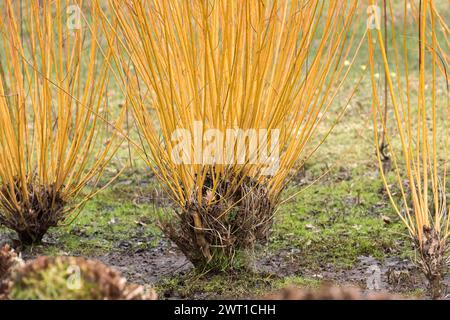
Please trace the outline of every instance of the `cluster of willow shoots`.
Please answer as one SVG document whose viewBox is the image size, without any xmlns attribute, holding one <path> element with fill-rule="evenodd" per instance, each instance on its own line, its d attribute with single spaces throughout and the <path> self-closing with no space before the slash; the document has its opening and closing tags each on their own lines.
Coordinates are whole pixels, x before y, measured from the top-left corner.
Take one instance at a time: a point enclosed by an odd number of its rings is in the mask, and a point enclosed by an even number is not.
<svg viewBox="0 0 450 320">
<path fill-rule="evenodd" d="M 449 207 L 446 190 L 448 190 L 448 146 L 450 116 L 448 72 L 449 68 L 448 44 L 449 28 L 437 10 L 433 1 L 427 0 L 415 1 L 404 1 L 404 5 L 402 15 L 394 15 L 392 1 L 387 0 L 386 20 L 393 26 L 398 25 L 401 32 L 397 33 L 395 27 L 390 28 L 391 37 L 387 40 L 379 28 L 368 34 L 369 53 L 373 93 L 373 118 L 376 142 L 379 140 L 378 134 L 379 128 L 386 139 L 386 145 L 393 164 L 392 180 L 381 169 L 381 175 L 394 208 L 400 218 L 407 228 L 417 253 L 417 263 L 428 279 L 430 293 L 433 298 L 440 298 L 443 293 L 443 279 L 449 263 Z M 383 112 L 380 94 L 375 77 L 377 62 L 381 64 L 385 72 L 388 112 Z M 419 68 L 419 81 L 414 81 L 411 76 L 413 70 Z M 383 169 L 383 154 L 378 150 L 379 165 Z M 413 24 L 415 33 L 411 35 L 409 22 Z M 395 196 L 395 190 L 399 190 L 400 197 Z M 387 51 L 387 44 L 392 49 Z M 438 42 L 438 38 L 445 41 Z"/>
<path fill-rule="evenodd" d="M 338 121 L 344 113 L 348 100 L 337 111 L 332 109 L 364 42 L 355 35 L 362 22 L 358 0 L 327 1 L 315 0 L 282 1 L 278 0 L 250 1 L 228 0 L 205 1 L 129 0 L 92 1 L 88 7 L 82 0 L 75 1 L 79 8 L 87 8 L 86 28 L 68 29 L 63 11 L 69 1 L 33 1 L 22 6 L 20 1 L 5 0 L 1 5 L 0 30 L 0 224 L 16 231 L 23 244 L 39 243 L 49 228 L 70 222 L 99 190 L 99 181 L 125 137 L 136 147 L 136 151 L 161 181 L 176 210 L 161 219 L 161 228 L 195 266 L 222 269 L 233 267 L 258 244 L 267 241 L 277 209 L 283 203 L 281 195 L 293 175 L 311 156 L 331 132 L 335 123 L 326 116 L 334 114 Z M 392 28 L 391 44 L 379 28 L 367 33 L 373 96 L 373 118 L 377 145 L 379 141 L 379 126 L 393 165 L 393 176 L 402 197 L 398 204 L 383 164 L 386 150 L 377 148 L 382 177 L 395 210 L 406 226 L 417 248 L 418 261 L 429 281 L 433 298 L 442 295 L 442 281 L 447 264 L 449 219 L 446 195 L 448 141 L 448 115 L 448 28 L 431 0 L 421 0 L 418 6 L 404 0 L 404 33 L 400 35 Z M 108 83 L 112 76 L 124 94 L 127 104 L 120 110 L 110 110 L 106 99 Z M 410 61 L 408 9 L 412 11 L 417 28 L 417 61 Z M 127 109 L 132 109 L 140 142 L 134 143 L 122 127 Z M 375 66 L 380 60 L 386 72 L 384 112 L 375 77 Z M 396 24 L 391 1 L 385 0 L 386 23 Z M 410 73 L 416 62 L 419 67 L 419 83 L 410 80 Z M 438 95 L 447 94 L 447 105 L 438 105 Z M 176 134 L 181 130 L 191 138 L 188 142 Z M 325 134 L 319 137 L 319 128 L 326 126 Z M 359 80 L 348 99 L 356 93 Z"/>
<path fill-rule="evenodd" d="M 161 180 L 164 187 L 177 206 L 176 215 L 161 222 L 163 230 L 195 265 L 222 268 L 239 261 L 240 253 L 252 251 L 254 246 L 267 240 L 282 193 L 292 174 L 318 148 L 311 141 L 327 114 L 353 63 L 344 65 L 344 61 L 353 61 L 357 45 L 355 34 L 357 15 L 357 1 L 232 1 L 225 0 L 211 1 L 121 0 L 109 2 L 103 12 L 105 33 L 117 35 L 109 44 L 114 48 L 114 61 L 130 106 L 133 111 L 143 144 L 141 152 L 148 165 Z M 240 130 L 266 131 L 268 143 L 258 143 L 251 135 L 245 135 L 240 143 L 232 138 Z M 181 140 L 172 134 L 179 129 L 185 129 L 198 143 L 188 143 L 181 155 L 178 149 Z M 230 162 L 220 161 L 231 149 L 235 156 Z M 221 135 L 209 136 L 202 133 L 214 128 L 220 131 Z M 204 154 L 212 144 L 217 153 Z M 174 153 L 186 162 L 174 162 Z M 278 131 L 276 138 L 270 133 Z M 268 173 L 273 165 L 276 169 Z"/>
<path fill-rule="evenodd" d="M 92 12 L 91 31 L 80 29 L 69 29 L 66 25 L 65 9 L 68 3 L 64 1 L 31 1 L 21 6 L 22 2 L 7 0 L 2 2 L 0 19 L 0 224 L 16 231 L 22 244 L 39 243 L 49 228 L 57 226 L 74 218 L 87 200 L 93 197 L 106 166 L 120 144 L 119 136 L 113 132 L 102 119 L 108 116 L 109 110 L 104 96 L 108 81 L 108 64 L 103 62 L 108 59 L 108 54 L 100 55 L 96 39 L 100 30 L 99 15 Z M 114 126 L 120 127 L 125 115 L 120 114 Z M 82 0 L 77 3 L 82 8 Z M 89 183 L 89 192 L 85 188 Z"/>
</svg>

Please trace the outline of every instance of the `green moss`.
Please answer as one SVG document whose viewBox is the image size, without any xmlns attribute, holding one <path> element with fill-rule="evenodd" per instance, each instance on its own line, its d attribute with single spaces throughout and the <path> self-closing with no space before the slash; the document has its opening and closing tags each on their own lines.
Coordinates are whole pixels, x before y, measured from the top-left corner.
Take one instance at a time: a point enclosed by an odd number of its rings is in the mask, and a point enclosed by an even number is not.
<svg viewBox="0 0 450 320">
<path fill-rule="evenodd" d="M 135 180 L 139 174 L 135 173 L 124 183 L 120 183 L 102 192 L 88 202 L 76 219 L 70 225 L 50 229 L 48 235 L 43 244 L 32 247 L 30 251 L 36 254 L 53 256 L 68 252 L 72 255 L 93 256 L 100 255 L 115 249 L 118 243 L 125 242 L 133 249 L 150 249 L 157 245 L 161 236 L 161 232 L 156 223 L 158 216 L 163 209 L 153 202 L 151 194 L 154 194 L 155 183 L 152 179 L 150 184 L 136 187 Z"/>
<path fill-rule="evenodd" d="M 416 288 L 416 289 L 409 291 L 405 292 L 404 295 L 405 296 L 414 299 L 423 299 L 427 294 L 427 290 L 426 290 L 422 288 Z"/>
<path fill-rule="evenodd" d="M 284 288 L 288 286 L 295 286 L 307 288 L 318 288 L 322 285 L 322 281 L 318 279 L 312 278 L 306 278 L 302 276 L 288 276 L 290 277 L 282 278 L 278 279 L 272 283 L 272 287 L 275 289 L 280 289 Z"/>
<path fill-rule="evenodd" d="M 253 262 L 253 254 L 242 250 L 237 250 L 234 252 L 234 256 L 230 257 L 230 256 L 224 254 L 220 249 L 216 250 L 212 247 L 211 253 L 212 257 L 211 261 L 208 262 L 203 265 L 196 265 L 196 269 L 200 272 L 204 273 L 215 272 L 237 272 L 244 269 Z"/>
<path fill-rule="evenodd" d="M 372 256 L 381 260 L 393 252 L 404 252 L 410 249 L 397 239 L 401 239 L 398 234 L 407 232 L 391 208 L 382 192 L 381 182 L 376 178 L 368 176 L 363 176 L 356 179 L 350 178 L 343 181 L 325 181 L 311 187 L 303 192 L 297 197 L 281 208 L 278 214 L 271 246 L 273 250 L 289 247 L 299 249 L 305 266 L 312 267 L 328 263 L 338 267 L 348 267 L 353 266 L 359 256 Z M 289 189 L 287 194 L 293 194 L 298 191 L 298 187 Z"/>
<path fill-rule="evenodd" d="M 101 294 L 97 289 L 97 284 L 81 276 L 77 276 L 68 264 L 58 261 L 46 268 L 26 275 L 19 281 L 15 283 L 10 294 L 10 298 L 18 300 L 88 300 L 92 299 L 97 300 L 102 298 Z"/>
<path fill-rule="evenodd" d="M 317 279 L 307 278 L 300 276 L 294 276 L 283 278 L 272 275 L 261 274 L 257 274 L 250 272 L 241 272 L 225 274 L 200 274 L 197 272 L 192 272 L 184 276 L 168 277 L 163 279 L 156 285 L 156 289 L 160 297 L 165 298 L 201 299 L 232 298 L 256 298 L 278 290 L 289 285 L 313 288 L 320 287 L 321 281 Z"/>
</svg>

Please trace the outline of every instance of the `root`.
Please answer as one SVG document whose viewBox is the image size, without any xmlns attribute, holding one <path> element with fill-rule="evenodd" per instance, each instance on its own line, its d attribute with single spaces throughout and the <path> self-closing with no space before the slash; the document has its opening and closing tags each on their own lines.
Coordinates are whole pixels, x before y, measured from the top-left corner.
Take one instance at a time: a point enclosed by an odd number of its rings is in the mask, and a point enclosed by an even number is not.
<svg viewBox="0 0 450 320">
<path fill-rule="evenodd" d="M 234 187 L 233 176 L 219 182 L 215 194 L 211 195 L 212 185 L 212 179 L 203 186 L 204 199 L 209 199 L 210 204 L 197 202 L 197 198 L 193 196 L 182 212 L 175 220 L 162 223 L 162 228 L 165 233 L 181 250 L 194 265 L 201 268 L 206 266 L 210 269 L 226 269 L 235 267 L 240 251 L 252 252 L 256 244 L 262 244 L 266 242 L 270 233 L 273 222 L 273 217 L 275 206 L 269 195 L 267 188 L 250 177 L 245 177 L 242 184 L 238 187 Z"/>
<path fill-rule="evenodd" d="M 444 286 L 443 282 L 446 266 L 446 246 L 445 242 L 441 241 L 439 234 L 432 228 L 424 226 L 423 231 L 424 233 L 422 242 L 416 241 L 416 245 L 420 254 L 418 265 L 423 272 L 428 281 L 428 287 L 429 293 L 432 299 L 441 299 L 444 293 Z"/>
<path fill-rule="evenodd" d="M 2 206 L 8 212 L 5 214 L 0 214 L 0 224 L 17 232 L 19 239 L 23 245 L 30 245 L 40 243 L 49 228 L 57 226 L 60 221 L 64 219 L 64 208 L 67 203 L 62 194 L 52 186 L 46 186 L 35 183 L 29 183 L 27 186 L 28 197 L 26 199 L 18 182 L 15 183 L 13 194 L 6 186 L 0 189 L 0 193 L 5 202 Z M 10 205 L 17 202 L 17 206 Z"/>
</svg>

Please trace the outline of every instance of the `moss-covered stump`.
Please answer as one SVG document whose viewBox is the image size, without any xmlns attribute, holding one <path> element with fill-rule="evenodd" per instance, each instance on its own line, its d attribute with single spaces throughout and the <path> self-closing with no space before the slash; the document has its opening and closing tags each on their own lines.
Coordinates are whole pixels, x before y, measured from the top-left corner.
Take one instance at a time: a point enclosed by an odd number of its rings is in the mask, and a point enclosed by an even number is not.
<svg viewBox="0 0 450 320">
<path fill-rule="evenodd" d="M 9 292 L 9 299 L 26 300 L 157 300 L 156 294 L 152 289 L 146 290 L 140 286 L 128 284 L 126 280 L 119 273 L 100 262 L 72 257 L 40 257 L 27 263 L 22 267 L 18 268 L 11 276 L 11 284 Z"/>
<path fill-rule="evenodd" d="M 19 258 L 13 249 L 12 249 L 7 245 L 0 249 L 0 300 L 6 299 L 9 291 L 11 287 L 11 277 L 14 270 L 22 265 L 23 261 Z"/>
</svg>

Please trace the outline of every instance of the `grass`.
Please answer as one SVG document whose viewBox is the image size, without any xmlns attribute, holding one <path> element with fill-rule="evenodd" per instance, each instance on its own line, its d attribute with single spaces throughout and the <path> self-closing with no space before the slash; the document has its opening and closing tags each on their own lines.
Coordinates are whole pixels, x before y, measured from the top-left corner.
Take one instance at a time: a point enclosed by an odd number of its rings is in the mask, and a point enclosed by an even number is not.
<svg viewBox="0 0 450 320">
<path fill-rule="evenodd" d="M 271 275 L 261 274 L 231 274 L 233 275 L 220 274 L 202 277 L 195 273 L 191 273 L 186 276 L 165 278 L 158 283 L 155 289 L 161 297 L 170 298 L 174 297 L 204 299 L 220 297 L 226 299 L 235 298 L 252 298 L 266 295 L 268 291 L 280 289 L 290 285 L 315 288 L 320 287 L 320 281 L 316 279 L 308 278 L 300 276 L 293 276 L 282 278 Z"/>
<path fill-rule="evenodd" d="M 113 249 L 115 245 L 121 241 L 142 235 L 149 239 L 156 238 L 148 243 L 131 243 L 135 246 L 145 248 L 157 245 L 157 237 L 161 234 L 155 223 L 159 211 L 153 203 L 146 203 L 146 198 L 142 194 L 148 195 L 155 187 L 151 184 L 138 191 L 133 187 L 137 174 L 134 179 L 119 180 L 115 185 L 92 200 L 87 204 L 83 211 L 73 223 L 58 229 L 53 229 L 46 245 L 33 247 L 29 249 L 36 254 L 55 255 L 66 253 L 91 256 L 100 255 Z"/>
<path fill-rule="evenodd" d="M 363 179 L 358 178 L 357 181 L 352 180 L 328 183 L 308 189 L 301 199 L 284 207 L 283 212 L 279 217 L 275 247 L 286 246 L 290 243 L 301 250 L 304 256 L 310 256 L 306 263 L 308 265 L 319 265 L 325 261 L 340 267 L 350 267 L 356 262 L 358 257 L 364 255 L 370 255 L 378 259 L 384 259 L 387 253 L 394 251 L 402 251 L 406 248 L 399 248 L 398 233 L 404 233 L 404 229 L 390 210 L 382 194 L 372 192 L 382 190 L 380 183 L 369 178 Z M 310 252 L 314 254 L 304 254 Z"/>
</svg>

